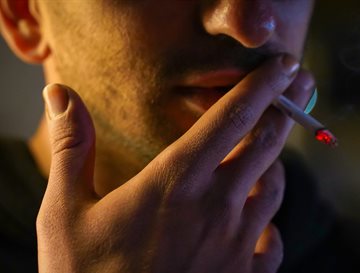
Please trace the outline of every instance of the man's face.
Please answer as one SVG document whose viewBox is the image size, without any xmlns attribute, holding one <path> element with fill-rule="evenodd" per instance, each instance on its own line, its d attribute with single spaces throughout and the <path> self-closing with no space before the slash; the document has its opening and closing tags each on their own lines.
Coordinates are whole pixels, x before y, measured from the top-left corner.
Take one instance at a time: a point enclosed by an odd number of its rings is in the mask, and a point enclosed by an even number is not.
<svg viewBox="0 0 360 273">
<path fill-rule="evenodd" d="M 83 98 L 91 113 L 97 130 L 98 152 L 112 160 L 122 157 L 141 166 L 150 160 L 181 135 L 221 96 L 266 58 L 283 51 L 301 57 L 308 22 L 314 0 L 133 0 L 47 0 L 39 2 L 42 19 L 42 26 L 51 48 L 50 62 L 53 66 L 48 72 L 49 81 L 58 80 L 74 88 Z M 255 40 L 255 36 L 262 33 L 258 25 L 264 17 L 265 25 L 263 31 L 268 32 L 267 38 Z"/>
</svg>

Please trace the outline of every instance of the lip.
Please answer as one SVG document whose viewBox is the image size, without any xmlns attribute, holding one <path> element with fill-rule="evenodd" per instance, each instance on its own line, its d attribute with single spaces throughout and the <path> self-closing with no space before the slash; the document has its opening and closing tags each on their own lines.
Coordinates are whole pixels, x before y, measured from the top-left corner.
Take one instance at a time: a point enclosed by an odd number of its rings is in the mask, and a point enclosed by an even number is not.
<svg viewBox="0 0 360 273">
<path fill-rule="evenodd" d="M 209 88 L 229 86 L 234 86 L 241 80 L 246 76 L 247 72 L 236 69 L 224 69 L 222 70 L 212 71 L 205 73 L 193 74 L 188 76 L 184 81 L 184 86 L 191 86 L 201 88 Z"/>
<path fill-rule="evenodd" d="M 195 74 L 189 76 L 183 81 L 184 85 L 182 85 L 179 89 L 184 99 L 185 105 L 191 109 L 199 114 L 203 113 L 207 110 L 223 96 L 243 79 L 247 74 L 247 72 L 236 69 L 226 69 L 222 70 L 212 71 L 211 72 Z"/>
</svg>

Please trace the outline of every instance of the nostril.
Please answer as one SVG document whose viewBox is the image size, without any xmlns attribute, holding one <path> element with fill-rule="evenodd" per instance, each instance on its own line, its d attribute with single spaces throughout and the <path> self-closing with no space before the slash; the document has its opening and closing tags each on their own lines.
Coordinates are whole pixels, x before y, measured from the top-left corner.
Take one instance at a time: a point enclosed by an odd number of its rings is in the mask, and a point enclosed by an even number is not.
<svg viewBox="0 0 360 273">
<path fill-rule="evenodd" d="M 242 26 L 244 27 L 239 30 L 239 34 L 238 36 L 242 38 L 242 42 L 245 47 L 252 48 L 257 48 L 262 46 L 271 40 L 276 29 L 276 21 L 273 16 L 269 16 L 268 12 L 263 12 L 265 13 L 257 16 L 249 17 L 245 17 Z"/>
<path fill-rule="evenodd" d="M 251 48 L 255 48 L 263 46 L 266 43 L 270 41 L 277 27 L 277 23 L 273 11 L 272 0 L 219 0 L 216 4 L 210 7 L 203 14 L 203 22 L 205 30 L 212 35 L 217 35 L 221 34 L 226 35 L 241 43 L 244 47 Z"/>
</svg>

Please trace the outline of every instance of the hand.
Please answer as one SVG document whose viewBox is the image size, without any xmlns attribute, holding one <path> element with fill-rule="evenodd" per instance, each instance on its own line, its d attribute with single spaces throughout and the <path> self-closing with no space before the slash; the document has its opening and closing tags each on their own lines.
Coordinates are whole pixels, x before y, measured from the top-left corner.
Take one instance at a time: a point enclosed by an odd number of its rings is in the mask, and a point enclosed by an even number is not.
<svg viewBox="0 0 360 273">
<path fill-rule="evenodd" d="M 49 132 L 52 151 L 52 161 L 48 185 L 37 219 L 37 228 L 40 272 L 52 273 L 57 272 L 180 272 L 253 273 L 276 272 L 282 257 L 282 244 L 277 230 L 270 222 L 280 205 L 284 186 L 284 175 L 281 165 L 276 159 L 282 148 L 293 123 L 276 109 L 270 106 L 272 101 L 283 92 L 296 103 L 303 106 L 310 96 L 313 81 L 309 73 L 302 71 L 296 75 L 295 61 L 289 56 L 279 56 L 268 61 L 251 73 L 206 112 L 189 131 L 162 152 L 135 177 L 101 199 L 95 194 L 93 184 L 95 134 L 91 119 L 79 96 L 68 88 L 58 85 L 49 86 L 44 94 L 47 103 Z"/>
</svg>

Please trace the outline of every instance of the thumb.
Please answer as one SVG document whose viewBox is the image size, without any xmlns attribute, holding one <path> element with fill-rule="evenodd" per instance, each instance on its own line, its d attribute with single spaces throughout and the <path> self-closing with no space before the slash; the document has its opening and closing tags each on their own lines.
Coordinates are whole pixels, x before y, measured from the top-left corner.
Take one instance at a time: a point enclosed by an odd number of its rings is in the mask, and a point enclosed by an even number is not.
<svg viewBox="0 0 360 273">
<path fill-rule="evenodd" d="M 47 119 L 51 150 L 51 165 L 49 179 L 46 193 L 44 198 L 51 202 L 60 202 L 60 206 L 68 206 L 76 202 L 83 201 L 94 197 L 93 176 L 95 152 L 95 130 L 90 116 L 84 104 L 74 90 L 59 84 L 53 84 L 46 86 L 42 94 L 46 103 Z"/>
</svg>

